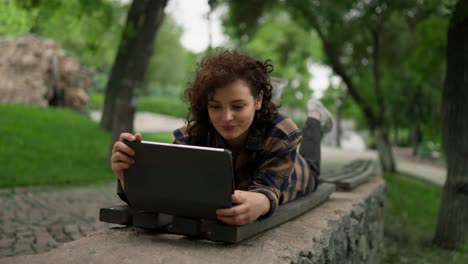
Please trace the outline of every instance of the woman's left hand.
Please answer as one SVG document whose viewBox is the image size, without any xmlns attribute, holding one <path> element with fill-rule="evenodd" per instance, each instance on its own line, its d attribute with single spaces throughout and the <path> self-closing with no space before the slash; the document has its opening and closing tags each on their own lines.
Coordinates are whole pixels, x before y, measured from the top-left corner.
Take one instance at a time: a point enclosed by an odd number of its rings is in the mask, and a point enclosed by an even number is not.
<svg viewBox="0 0 468 264">
<path fill-rule="evenodd" d="M 266 214 L 270 208 L 270 204 L 269 200 L 266 195 L 261 193 L 245 191 L 236 190 L 232 197 L 232 202 L 237 205 L 230 208 L 222 209 L 218 209 L 216 212 L 218 219 L 226 224 L 233 225 L 242 225 L 250 223 L 254 221 L 262 215 Z"/>
</svg>

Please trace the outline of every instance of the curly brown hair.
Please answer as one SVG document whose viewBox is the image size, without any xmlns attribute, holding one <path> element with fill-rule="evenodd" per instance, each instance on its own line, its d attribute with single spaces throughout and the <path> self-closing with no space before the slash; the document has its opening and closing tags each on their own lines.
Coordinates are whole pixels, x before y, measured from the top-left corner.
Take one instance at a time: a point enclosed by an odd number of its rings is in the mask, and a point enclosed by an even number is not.
<svg viewBox="0 0 468 264">
<path fill-rule="evenodd" d="M 225 51 L 219 54 L 206 56 L 198 65 L 194 81 L 189 83 L 185 93 L 188 99 L 189 105 L 189 113 L 187 117 L 187 131 L 190 136 L 197 137 L 205 137 L 208 133 L 214 129 L 209 120 L 208 109 L 208 100 L 215 90 L 226 86 L 238 80 L 242 80 L 246 82 L 252 94 L 256 99 L 261 93 L 263 97 L 261 108 L 255 114 L 252 126 L 259 129 L 272 124 L 278 114 L 277 107 L 271 100 L 272 96 L 272 87 L 269 74 L 274 70 L 270 60 L 262 62 L 238 51 Z"/>
</svg>

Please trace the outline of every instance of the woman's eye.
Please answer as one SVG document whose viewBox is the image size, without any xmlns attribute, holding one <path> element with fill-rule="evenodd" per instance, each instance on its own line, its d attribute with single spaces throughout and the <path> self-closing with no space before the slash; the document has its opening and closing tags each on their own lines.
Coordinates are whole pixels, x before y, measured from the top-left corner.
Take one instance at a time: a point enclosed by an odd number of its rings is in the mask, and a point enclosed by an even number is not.
<svg viewBox="0 0 468 264">
<path fill-rule="evenodd" d="M 209 108 L 214 109 L 220 109 L 220 106 L 216 105 L 208 105 Z"/>
<path fill-rule="evenodd" d="M 238 106 L 233 106 L 233 109 L 238 110 L 239 110 L 243 109 L 244 105 L 236 105 Z"/>
</svg>

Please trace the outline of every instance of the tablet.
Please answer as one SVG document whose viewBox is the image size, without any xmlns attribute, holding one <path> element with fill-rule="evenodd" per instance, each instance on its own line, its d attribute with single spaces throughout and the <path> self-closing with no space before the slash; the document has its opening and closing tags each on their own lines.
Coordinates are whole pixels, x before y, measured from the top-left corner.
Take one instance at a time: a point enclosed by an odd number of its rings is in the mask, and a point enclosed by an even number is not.
<svg viewBox="0 0 468 264">
<path fill-rule="evenodd" d="M 134 162 L 125 173 L 125 193 L 132 208 L 145 211 L 169 214 L 176 216 L 211 219 L 216 219 L 216 208 L 228 208 L 232 206 L 231 196 L 234 191 L 234 179 L 231 152 L 225 149 L 163 143 L 147 141 L 125 142 L 135 150 Z"/>
</svg>

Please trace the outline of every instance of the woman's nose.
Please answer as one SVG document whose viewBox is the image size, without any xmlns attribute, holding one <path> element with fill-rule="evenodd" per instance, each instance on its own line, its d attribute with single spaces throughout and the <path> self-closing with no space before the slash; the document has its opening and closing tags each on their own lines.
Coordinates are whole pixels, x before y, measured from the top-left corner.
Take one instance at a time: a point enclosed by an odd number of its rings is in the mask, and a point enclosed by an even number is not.
<svg viewBox="0 0 468 264">
<path fill-rule="evenodd" d="M 225 112 L 224 110 L 223 117 L 223 118 L 225 121 L 229 121 L 233 119 L 233 117 L 232 110 L 231 112 L 228 108 Z"/>
</svg>

